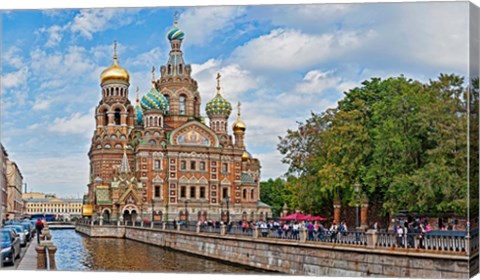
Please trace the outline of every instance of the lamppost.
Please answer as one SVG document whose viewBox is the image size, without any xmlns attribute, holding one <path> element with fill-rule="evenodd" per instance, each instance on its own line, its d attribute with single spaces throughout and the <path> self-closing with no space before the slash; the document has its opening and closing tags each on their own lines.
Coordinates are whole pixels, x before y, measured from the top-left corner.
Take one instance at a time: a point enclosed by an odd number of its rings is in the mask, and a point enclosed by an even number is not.
<svg viewBox="0 0 480 280">
<path fill-rule="evenodd" d="M 152 196 L 152 216 L 151 221 L 153 224 L 154 220 L 154 199 Z"/>
<path fill-rule="evenodd" d="M 359 226 L 359 197 L 360 187 L 360 183 L 357 181 L 354 185 L 354 189 L 356 196 L 356 222 L 355 227 L 358 228 Z"/>
<path fill-rule="evenodd" d="M 229 224 L 230 220 L 229 209 L 229 202 L 230 198 L 228 195 L 226 198 L 227 214 L 227 219 L 226 223 Z"/>
<path fill-rule="evenodd" d="M 220 202 L 221 206 L 221 214 L 220 219 L 223 223 L 223 218 L 224 214 L 223 209 L 224 200 L 223 200 Z"/>
<path fill-rule="evenodd" d="M 188 199 L 185 199 L 184 203 L 185 201 L 185 223 L 189 222 L 188 221 L 188 209 L 187 211 L 188 207 L 187 209 L 188 205 Z"/>
</svg>

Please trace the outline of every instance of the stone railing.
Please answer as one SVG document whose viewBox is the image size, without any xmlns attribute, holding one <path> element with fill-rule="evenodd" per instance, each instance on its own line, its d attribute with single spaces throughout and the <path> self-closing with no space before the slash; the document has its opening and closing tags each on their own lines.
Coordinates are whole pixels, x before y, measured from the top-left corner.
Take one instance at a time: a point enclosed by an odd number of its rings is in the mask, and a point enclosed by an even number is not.
<svg viewBox="0 0 480 280">
<path fill-rule="evenodd" d="M 49 229 L 46 224 L 40 235 L 40 242 L 35 249 L 37 253 L 37 269 L 42 270 L 56 270 L 55 255 L 57 248 L 51 240 L 52 237 Z"/>
<path fill-rule="evenodd" d="M 421 236 L 418 234 L 409 234 L 399 237 L 395 234 L 391 233 L 381 233 L 374 230 L 369 230 L 366 232 L 357 231 L 341 233 L 326 231 L 319 233 L 312 232 L 310 235 L 305 228 L 300 229 L 297 233 L 257 227 L 250 229 L 243 229 L 236 225 L 229 227 L 222 225 L 219 227 L 212 226 L 191 224 L 175 224 L 170 222 L 166 223 L 161 222 L 153 223 L 135 222 L 123 223 L 117 222 L 116 226 L 141 227 L 156 228 L 164 230 L 184 231 L 209 234 L 215 234 L 256 238 L 276 239 L 284 241 L 298 242 L 312 244 L 337 244 L 345 246 L 351 246 L 382 249 L 393 248 L 411 249 L 438 252 L 452 253 L 463 252 L 468 255 L 471 252 L 478 252 L 479 245 L 478 240 L 478 231 L 473 236 L 465 236 L 465 232 L 456 232 L 456 234 L 442 233 L 431 233 Z M 91 225 L 100 225 L 100 223 L 83 221 L 79 223 Z"/>
</svg>

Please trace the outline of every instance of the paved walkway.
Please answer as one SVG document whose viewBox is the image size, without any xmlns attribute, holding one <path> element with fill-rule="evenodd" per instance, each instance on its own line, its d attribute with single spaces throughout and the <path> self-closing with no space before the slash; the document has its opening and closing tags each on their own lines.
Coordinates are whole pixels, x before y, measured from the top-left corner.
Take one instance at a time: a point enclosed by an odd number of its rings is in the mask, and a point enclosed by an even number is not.
<svg viewBox="0 0 480 280">
<path fill-rule="evenodd" d="M 37 247 L 37 243 L 36 236 L 30 243 L 23 257 L 20 261 L 19 265 L 17 266 L 17 270 L 36 270 L 37 268 L 37 253 L 35 249 Z"/>
</svg>

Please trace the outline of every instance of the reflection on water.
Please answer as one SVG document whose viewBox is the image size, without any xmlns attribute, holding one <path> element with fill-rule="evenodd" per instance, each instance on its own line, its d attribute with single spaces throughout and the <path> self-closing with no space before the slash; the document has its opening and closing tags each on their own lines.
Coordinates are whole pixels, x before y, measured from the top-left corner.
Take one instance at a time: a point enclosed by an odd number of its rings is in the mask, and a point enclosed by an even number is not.
<svg viewBox="0 0 480 280">
<path fill-rule="evenodd" d="M 149 272 L 222 273 L 237 273 L 241 274 L 252 273 L 259 273 L 258 271 L 226 264 L 175 251 L 130 240 L 110 238 L 97 238 L 93 239 L 79 234 L 72 230 L 51 230 L 53 240 L 58 249 L 55 258 L 58 270 L 92 271 L 124 271 Z"/>
</svg>

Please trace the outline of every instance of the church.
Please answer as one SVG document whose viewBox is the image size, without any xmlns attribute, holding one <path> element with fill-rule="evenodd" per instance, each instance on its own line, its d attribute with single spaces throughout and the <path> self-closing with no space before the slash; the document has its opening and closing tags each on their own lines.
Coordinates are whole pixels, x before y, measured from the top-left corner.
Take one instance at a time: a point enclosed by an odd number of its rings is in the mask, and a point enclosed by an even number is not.
<svg viewBox="0 0 480 280">
<path fill-rule="evenodd" d="M 142 220 L 165 221 L 218 221 L 263 220 L 271 216 L 271 208 L 260 201 L 260 162 L 247 151 L 245 144 L 247 125 L 241 120 L 240 101 L 237 106 L 237 118 L 231 127 L 233 134 L 229 131 L 228 119 L 233 109 L 231 103 L 222 96 L 221 73 L 211 79 L 217 84 L 216 93 L 210 93 L 214 97 L 206 103 L 205 111 L 208 117 L 208 126 L 201 112 L 201 98 L 196 81 L 191 77 L 192 69 L 183 59 L 182 45 L 185 35 L 175 19 L 173 28 L 166 34 L 171 46 L 167 63 L 159 68 L 159 78 L 155 79 L 155 68 L 152 69 L 151 89 L 140 98 L 137 87 L 135 104 L 129 100 L 130 75 L 128 71 L 119 65 L 115 45 L 112 65 L 104 70 L 100 75 L 101 99 L 95 111 L 96 125 L 88 155 L 90 162 L 90 177 L 87 194 L 84 199 L 84 215 L 97 219 L 101 218 L 105 221 L 138 221 Z"/>
</svg>

